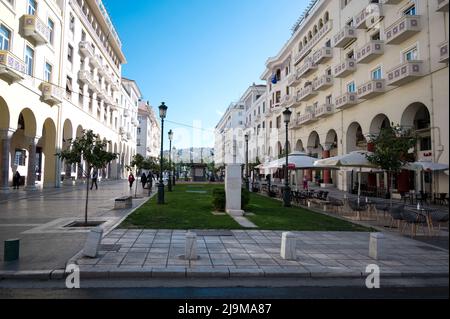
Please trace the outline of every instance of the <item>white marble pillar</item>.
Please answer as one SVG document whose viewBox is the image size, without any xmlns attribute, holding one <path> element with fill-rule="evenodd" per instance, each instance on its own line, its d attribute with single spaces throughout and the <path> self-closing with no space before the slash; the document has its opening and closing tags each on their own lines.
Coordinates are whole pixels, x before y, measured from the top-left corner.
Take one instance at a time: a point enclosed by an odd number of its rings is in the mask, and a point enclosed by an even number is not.
<svg viewBox="0 0 450 319">
<path fill-rule="evenodd" d="M 5 130 L 0 130 L 0 137 L 2 141 L 2 155 L 0 164 L 1 170 L 0 175 L 1 173 L 1 178 L 0 193 L 7 193 L 9 190 L 9 181 L 10 159 L 10 153 L 11 139 L 15 131 L 10 129 Z"/>
<path fill-rule="evenodd" d="M 244 212 L 241 205 L 241 199 L 242 177 L 241 164 L 228 164 L 226 167 L 225 185 L 226 197 L 226 212 L 233 216 L 243 216 Z"/>
<path fill-rule="evenodd" d="M 295 260 L 297 259 L 296 246 L 297 238 L 295 234 L 291 232 L 284 232 L 282 234 L 281 249 L 280 254 L 281 258 L 285 259 L 286 260 Z"/>
<path fill-rule="evenodd" d="M 27 178 L 25 190 L 28 191 L 34 191 L 37 189 L 35 184 L 36 182 L 36 146 L 39 140 L 39 137 L 28 137 L 29 148 L 28 159 L 28 165 Z"/>
<path fill-rule="evenodd" d="M 370 235 L 369 250 L 369 257 L 370 257 L 376 260 L 384 259 L 385 257 L 384 244 L 385 238 L 384 234 L 380 233 L 371 233 Z"/>
<path fill-rule="evenodd" d="M 195 233 L 189 232 L 186 234 L 185 249 L 185 260 L 196 260 L 198 259 L 197 250 L 197 237 Z"/>
</svg>

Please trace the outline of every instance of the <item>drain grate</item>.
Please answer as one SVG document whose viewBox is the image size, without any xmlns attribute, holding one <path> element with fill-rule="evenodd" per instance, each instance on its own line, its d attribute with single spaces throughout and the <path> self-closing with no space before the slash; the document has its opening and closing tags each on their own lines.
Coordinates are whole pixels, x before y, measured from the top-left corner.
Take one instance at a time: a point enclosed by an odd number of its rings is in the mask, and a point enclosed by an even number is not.
<svg viewBox="0 0 450 319">
<path fill-rule="evenodd" d="M 122 246 L 123 245 L 111 244 L 104 244 L 100 245 L 100 251 L 114 252 L 118 252 Z"/>
<path fill-rule="evenodd" d="M 198 237 L 199 236 L 233 236 L 233 234 L 231 231 L 227 230 L 193 230 L 192 232 L 196 233 Z"/>
</svg>

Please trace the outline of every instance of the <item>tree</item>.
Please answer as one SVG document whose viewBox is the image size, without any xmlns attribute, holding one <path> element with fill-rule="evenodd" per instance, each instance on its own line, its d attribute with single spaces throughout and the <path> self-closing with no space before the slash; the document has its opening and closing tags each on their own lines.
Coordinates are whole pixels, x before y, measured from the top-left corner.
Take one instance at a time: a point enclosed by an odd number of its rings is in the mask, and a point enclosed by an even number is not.
<svg viewBox="0 0 450 319">
<path fill-rule="evenodd" d="M 92 170 L 93 169 L 104 169 L 109 163 L 117 158 L 118 154 L 109 152 L 105 150 L 108 143 L 105 139 L 101 141 L 98 135 L 94 134 L 92 130 L 84 130 L 82 136 L 78 137 L 74 140 L 70 138 L 70 147 L 66 150 L 58 153 L 55 155 L 68 164 L 76 164 L 80 167 L 83 160 L 85 163 L 85 168 L 83 172 L 87 179 L 86 188 L 85 217 L 85 226 L 88 222 L 89 182 Z"/>
<path fill-rule="evenodd" d="M 370 135 L 369 138 L 373 141 L 375 148 L 373 155 L 368 155 L 367 157 L 370 162 L 375 165 L 386 171 L 388 175 L 388 190 L 391 200 L 391 206 L 392 204 L 392 176 L 400 172 L 402 168 L 407 162 L 411 161 L 411 154 L 410 150 L 416 146 L 417 138 L 415 134 L 412 130 L 403 128 L 399 125 L 393 125 L 389 127 L 381 129 L 380 134 L 378 135 Z"/>
</svg>

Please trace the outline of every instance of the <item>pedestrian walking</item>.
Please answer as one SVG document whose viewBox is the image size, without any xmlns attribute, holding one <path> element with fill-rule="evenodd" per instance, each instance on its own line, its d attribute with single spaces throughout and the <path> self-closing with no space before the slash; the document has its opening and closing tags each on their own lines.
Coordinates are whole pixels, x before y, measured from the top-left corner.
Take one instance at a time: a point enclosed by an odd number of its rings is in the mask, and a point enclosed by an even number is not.
<svg viewBox="0 0 450 319">
<path fill-rule="evenodd" d="M 150 170 L 147 177 L 147 181 L 149 189 L 151 190 L 153 186 L 153 181 L 154 177 L 151 171 Z"/>
<path fill-rule="evenodd" d="M 141 181 L 143 189 L 145 189 L 145 185 L 147 184 L 147 175 L 146 177 L 145 172 L 143 172 L 141 176 Z"/>
<path fill-rule="evenodd" d="M 132 172 L 130 172 L 128 179 L 129 184 L 130 188 L 131 191 L 133 184 L 135 180 L 135 178 Z"/>
<path fill-rule="evenodd" d="M 308 180 L 305 176 L 303 179 L 303 189 L 306 190 L 308 189 Z"/>
<path fill-rule="evenodd" d="M 13 177 L 13 189 L 19 189 L 21 176 L 19 172 L 17 171 L 19 170 L 17 170 Z"/>
<path fill-rule="evenodd" d="M 96 190 L 98 190 L 98 186 L 97 182 L 98 178 L 98 170 L 96 169 L 95 168 L 92 174 L 92 178 L 91 176 L 92 180 L 91 187 L 90 189 L 92 190 L 95 183 Z"/>
</svg>

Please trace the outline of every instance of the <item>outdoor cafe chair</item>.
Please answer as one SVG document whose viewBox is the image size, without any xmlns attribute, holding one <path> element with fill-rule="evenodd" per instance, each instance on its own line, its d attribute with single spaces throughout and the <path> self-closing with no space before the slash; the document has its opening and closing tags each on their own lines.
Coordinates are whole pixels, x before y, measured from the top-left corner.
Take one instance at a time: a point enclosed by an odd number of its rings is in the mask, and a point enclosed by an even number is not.
<svg viewBox="0 0 450 319">
<path fill-rule="evenodd" d="M 411 237 L 415 237 L 417 234 L 417 230 L 420 225 L 424 226 L 427 225 L 427 221 L 426 216 L 419 213 L 408 210 L 403 210 L 401 213 L 404 223 L 403 228 L 407 227 L 409 224 L 411 227 Z M 424 234 L 426 234 L 425 230 L 425 226 L 423 229 Z"/>
<path fill-rule="evenodd" d="M 434 201 L 437 204 L 443 205 L 446 205 L 447 201 L 447 193 L 440 193 L 436 195 L 435 194 Z"/>
<path fill-rule="evenodd" d="M 365 211 L 367 210 L 367 206 L 365 202 L 362 202 L 362 201 L 358 203 L 357 200 L 349 200 L 348 203 L 352 211 L 356 213 L 359 220 L 361 219 L 361 212 Z"/>
<path fill-rule="evenodd" d="M 440 233 L 441 227 L 443 224 L 447 224 L 447 228 L 448 227 L 449 219 L 449 214 L 448 212 L 436 211 L 431 211 L 431 219 L 433 223 L 437 223 L 438 225 L 438 234 Z"/>
<path fill-rule="evenodd" d="M 402 227 L 403 218 L 402 213 L 404 210 L 405 205 L 397 206 L 399 205 L 395 206 L 389 207 L 388 212 L 391 218 L 391 222 L 390 223 L 389 228 L 393 228 L 395 223 L 397 223 L 397 227 L 400 232 L 402 232 L 401 225 Z"/>
</svg>

